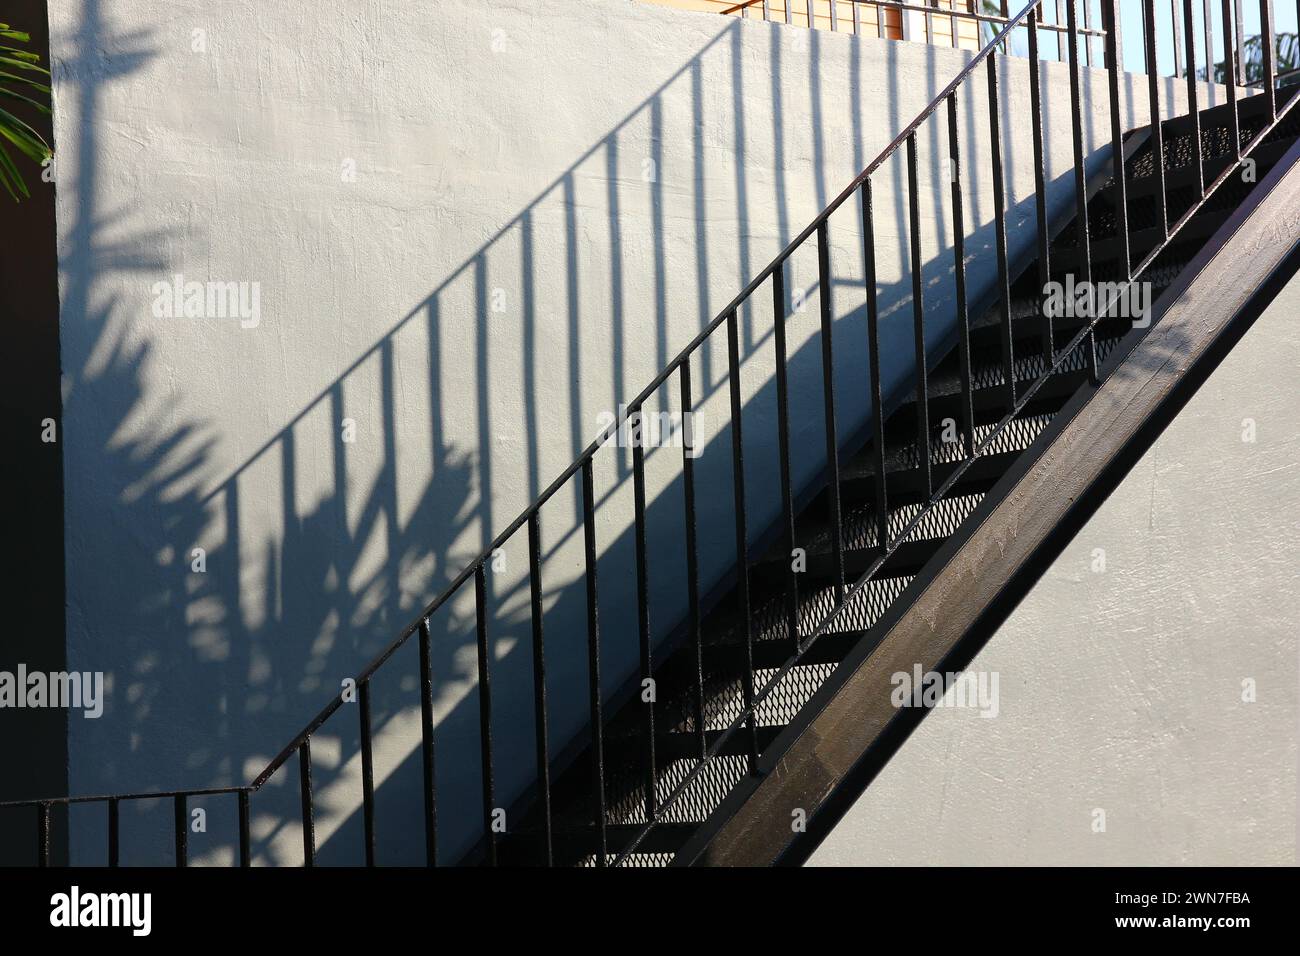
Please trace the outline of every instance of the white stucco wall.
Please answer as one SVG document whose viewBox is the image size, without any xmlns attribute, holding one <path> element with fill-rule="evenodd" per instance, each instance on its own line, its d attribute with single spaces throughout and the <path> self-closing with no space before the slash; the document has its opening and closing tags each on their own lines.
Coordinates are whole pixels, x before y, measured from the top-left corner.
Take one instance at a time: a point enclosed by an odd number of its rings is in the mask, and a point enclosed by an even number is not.
<svg viewBox="0 0 1300 956">
<path fill-rule="evenodd" d="M 629 0 L 262 1 L 55 0 L 51 3 L 65 396 L 69 667 L 108 673 L 106 716 L 72 723 L 69 753 L 73 793 L 244 783 L 597 433 L 600 414 L 632 395 L 967 62 L 967 53 L 670 11 Z M 476 827 L 478 737 L 472 604 L 460 598 L 434 620 L 443 853 L 454 859 Z M 504 806 L 533 774 L 525 548 L 520 535 L 491 581 L 499 796 Z M 578 494 L 565 488 L 542 517 L 553 745 L 559 747 L 585 718 L 582 596 L 567 586 L 581 570 Z M 414 646 L 400 653 L 373 684 L 381 861 L 420 852 Z M 630 469 L 606 453 L 597 467 L 606 674 L 611 688 L 633 667 Z M 725 339 L 719 336 L 694 368 L 701 440 L 701 537 L 707 579 L 732 560 Z M 744 317 L 745 423 L 753 528 L 775 512 L 771 314 L 762 306 Z M 355 859 L 359 840 L 356 720 L 347 710 L 314 739 L 322 860 Z M 805 477 L 818 467 L 822 440 L 813 246 L 792 265 L 789 285 L 811 290 L 807 311 L 790 319 L 796 460 Z M 648 455 L 651 548 L 674 559 L 655 563 L 653 625 L 658 634 L 677 622 L 684 604 L 675 449 Z M 945 137 L 933 123 L 921 135 L 927 300 L 935 342 L 952 319 Z M 886 344 L 911 342 L 902 181 L 895 163 L 877 181 L 877 228 Z M 972 296 L 992 270 L 986 93 L 981 80 L 962 100 L 967 162 Z M 840 381 L 860 381 L 865 339 L 856 212 L 832 222 Z M 1026 62 L 1002 63 L 1013 246 L 1033 243 Z M 259 320 L 155 317 L 156 285 L 184 280 L 257 283 Z M 289 863 L 300 858 L 294 764 L 253 801 L 258 858 Z M 1062 66 L 1045 64 L 1049 171 L 1054 206 L 1071 197 L 1070 100 Z M 124 860 L 166 844 L 167 807 L 127 807 Z M 230 859 L 234 801 L 211 801 L 209 836 L 190 841 L 195 859 Z M 1109 134 L 1102 74 L 1090 73 L 1081 106 L 1095 163 Z M 104 843 L 98 811 L 73 811 L 74 859 L 98 859 Z M 840 427 L 848 434 L 866 414 L 865 389 L 841 389 Z M 1145 84 L 1125 82 L 1125 120 L 1145 124 Z M 206 570 L 193 571 L 193 548 L 205 549 Z"/>
<path fill-rule="evenodd" d="M 1300 279 L 1291 282 L 971 663 L 968 670 L 1000 674 L 999 716 L 985 719 L 972 709 L 940 709 L 930 713 L 809 861 L 811 865 L 1293 865 L 1296 858 L 1299 597 L 1297 591 L 1296 503 L 1300 498 L 1300 348 L 1294 331 L 1300 298 Z M 1105 832 L 1093 832 L 1096 810 L 1105 811 Z M 1246 680 L 1254 681 L 1255 701 L 1242 700 Z M 1095 571 L 1098 549 L 1104 550 L 1105 571 Z M 1242 440 L 1253 421 L 1254 442 Z"/>
</svg>

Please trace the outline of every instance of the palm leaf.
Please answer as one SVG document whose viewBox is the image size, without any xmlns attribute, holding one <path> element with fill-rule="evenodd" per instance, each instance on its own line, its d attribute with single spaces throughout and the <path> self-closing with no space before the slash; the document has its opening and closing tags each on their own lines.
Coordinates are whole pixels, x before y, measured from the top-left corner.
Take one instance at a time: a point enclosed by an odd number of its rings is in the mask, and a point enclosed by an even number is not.
<svg viewBox="0 0 1300 956">
<path fill-rule="evenodd" d="M 11 142 L 30 159 L 39 164 L 49 158 L 51 151 L 40 135 L 26 123 L 0 107 L 0 135 Z"/>
<path fill-rule="evenodd" d="M 5 66 L 40 73 L 49 76 L 49 71 L 42 67 L 31 62 L 8 55 L 0 54 L 0 66 Z"/>
<path fill-rule="evenodd" d="M 48 70 L 40 65 L 40 56 L 9 44 L 0 44 L 0 97 L 26 106 L 46 115 L 50 115 L 49 99 L 51 95 L 51 87 L 40 79 L 50 75 Z M 33 162 L 43 165 L 53 153 L 39 132 L 21 118 L 8 110 L 0 108 L 0 183 L 15 201 L 31 196 L 28 187 L 7 146 L 12 146 Z M 30 34 L 14 29 L 5 23 L 0 23 L 0 39 L 21 43 L 30 43 Z"/>
<path fill-rule="evenodd" d="M 0 79 L 7 79 L 24 85 L 46 94 L 50 94 L 51 90 L 49 86 L 27 77 L 22 77 L 7 73 L 6 71 L 0 70 Z"/>
<path fill-rule="evenodd" d="M 5 97 L 24 102 L 45 115 L 51 115 L 51 110 L 47 105 L 8 88 L 0 85 L 0 97 Z"/>
<path fill-rule="evenodd" d="M 24 180 L 5 149 L 0 145 L 0 181 L 16 202 L 21 198 L 28 198 L 30 194 Z"/>
</svg>

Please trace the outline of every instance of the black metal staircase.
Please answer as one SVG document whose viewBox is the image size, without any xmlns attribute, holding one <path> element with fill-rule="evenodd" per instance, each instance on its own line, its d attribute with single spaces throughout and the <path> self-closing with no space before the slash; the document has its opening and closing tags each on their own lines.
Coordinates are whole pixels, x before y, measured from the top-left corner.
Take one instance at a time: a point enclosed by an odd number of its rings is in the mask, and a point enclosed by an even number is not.
<svg viewBox="0 0 1300 956">
<path fill-rule="evenodd" d="M 430 864 L 436 859 L 436 808 L 428 619 L 464 587 L 476 594 L 483 735 L 482 839 L 463 863 L 585 865 L 787 861 L 799 855 L 789 813 L 796 790 L 827 806 L 864 784 L 866 743 L 807 760 L 798 749 L 828 746 L 813 737 L 838 695 L 854 693 L 849 679 L 893 633 L 909 606 L 953 575 L 972 577 L 971 567 L 954 567 L 955 554 L 1047 450 L 1047 439 L 1071 421 L 1152 331 L 1128 316 L 1047 317 L 1042 307 L 1047 282 L 1149 283 L 1156 324 L 1185 291 L 1180 282 L 1233 229 L 1250 202 L 1268 212 L 1266 191 L 1297 163 L 1300 113 L 1292 109 L 1300 87 L 1274 87 L 1270 60 L 1263 91 L 1238 99 L 1236 64 L 1228 66 L 1228 102 L 1206 110 L 1197 107 L 1196 42 L 1187 36 L 1189 114 L 1125 134 L 1119 120 L 1118 32 L 1112 0 L 1106 18 L 1112 157 L 1105 174 L 1087 179 L 1080 118 L 1074 119 L 1075 206 L 1064 222 L 1050 223 L 1046 214 L 1037 41 L 1038 2 L 1030 2 L 850 186 L 771 263 L 627 408 L 633 417 L 663 389 L 674 389 L 684 412 L 693 408 L 690 355 L 716 334 L 728 337 L 737 566 L 722 588 L 704 595 L 699 579 L 692 458 L 682 457 L 689 615 L 665 642 L 652 643 L 648 614 L 646 514 L 645 449 L 633 447 L 640 668 L 620 696 L 602 695 L 592 461 L 610 436 L 593 443 L 389 648 L 359 674 L 366 860 L 373 864 L 375 822 L 368 679 L 412 636 L 420 643 L 426 843 Z M 872 176 L 897 153 L 906 157 L 912 238 L 919 235 L 917 133 L 930 120 L 948 132 L 951 159 L 958 313 L 950 349 L 926 356 L 919 239 L 911 243 L 916 354 L 908 393 L 891 395 L 881 385 Z M 538 783 L 507 816 L 513 825 L 496 833 L 485 566 L 494 550 L 520 532 L 529 539 Z M 539 538 L 543 506 L 572 484 L 583 490 L 590 665 L 590 726 L 583 738 L 561 749 L 548 736 Z M 791 480 L 786 360 L 787 262 L 809 242 L 818 250 L 827 463 L 820 479 L 801 489 Z M 737 315 L 742 307 L 774 309 L 782 510 L 777 527 L 752 529 L 746 521 Z M 1016 28 L 1028 31 L 1039 202 L 1036 253 L 1019 262 L 1009 261 L 999 124 L 997 49 Z M 869 365 L 860 378 L 872 392 L 871 422 L 851 444 L 838 441 L 832 334 L 847 334 L 834 320 L 827 222 L 837 213 L 862 219 Z M 984 302 L 967 302 L 961 168 L 991 161 L 995 184 L 997 288 Z M 234 795 L 240 808 L 242 862 L 249 861 L 248 809 L 251 796 L 292 757 L 299 760 L 305 859 L 313 861 L 310 738 L 343 707 L 337 697 L 247 787 L 165 794 L 177 802 L 177 861 L 184 862 L 185 800 L 199 793 Z M 959 91 L 981 74 L 985 79 L 993 135 L 991 156 L 965 156 L 959 134 Z M 1146 0 L 1150 107 L 1161 115 L 1153 3 Z M 115 860 L 118 796 L 87 798 L 109 807 L 111 859 Z M 50 801 L 35 801 L 39 848 L 47 845 Z M 992 602 L 1011 580 L 992 571 L 980 587 Z M 1073 41 L 1069 60 L 1072 90 L 1080 88 L 1079 44 Z M 1300 226 L 1292 221 L 1276 240 L 1288 253 Z M 809 776 L 799 784 L 774 779 L 795 766 Z M 1272 3 L 1261 3 L 1265 34 L 1271 34 Z M 651 702 L 638 692 L 648 678 L 656 690 Z M 1069 36 L 1079 31 L 1070 3 Z"/>
</svg>

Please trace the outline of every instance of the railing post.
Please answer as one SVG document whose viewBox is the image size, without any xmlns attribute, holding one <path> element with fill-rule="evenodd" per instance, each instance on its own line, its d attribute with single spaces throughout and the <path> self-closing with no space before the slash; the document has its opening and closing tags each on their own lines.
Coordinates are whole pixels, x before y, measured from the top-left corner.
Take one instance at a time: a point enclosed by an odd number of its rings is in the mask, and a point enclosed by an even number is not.
<svg viewBox="0 0 1300 956">
<path fill-rule="evenodd" d="M 1193 186 L 1197 200 L 1203 198 L 1205 189 L 1202 150 L 1202 126 L 1198 102 L 1199 84 L 1196 75 L 1196 42 L 1193 26 L 1193 11 L 1192 0 L 1183 0 L 1184 16 L 1187 24 L 1186 37 L 1186 54 L 1187 60 L 1186 85 L 1189 108 L 1189 116 L 1192 132 L 1192 154 L 1195 179 Z"/>
<path fill-rule="evenodd" d="M 1173 42 L 1172 40 L 1174 59 L 1174 78 L 1184 75 L 1183 58 L 1184 41 L 1183 36 L 1183 26 L 1180 16 L 1178 0 L 1170 0 Z M 1188 35 L 1192 32 L 1189 24 L 1187 29 Z"/>
<path fill-rule="evenodd" d="M 1163 120 L 1160 104 L 1160 77 L 1157 64 L 1156 25 L 1154 0 L 1145 0 L 1144 15 L 1146 27 L 1146 56 L 1148 67 L 1148 85 L 1153 172 L 1156 179 L 1155 197 L 1157 221 L 1161 242 L 1168 238 L 1167 198 L 1165 184 L 1163 137 Z"/>
<path fill-rule="evenodd" d="M 498 862 L 498 839 L 494 790 L 494 774 L 491 685 L 491 651 L 487 628 L 487 606 L 486 577 L 483 562 L 475 567 L 476 642 L 478 660 L 480 747 L 484 833 L 488 865 L 495 867 Z"/>
<path fill-rule="evenodd" d="M 883 553 L 889 546 L 886 466 L 882 378 L 879 333 L 879 319 L 874 231 L 872 186 L 869 176 L 860 187 L 863 231 L 864 278 L 866 294 L 867 324 L 872 405 L 872 439 L 874 447 L 875 492 L 874 497 L 878 545 Z"/>
<path fill-rule="evenodd" d="M 543 855 L 545 866 L 553 866 L 553 838 L 548 736 L 548 716 L 542 608 L 542 587 L 540 569 L 540 519 L 538 510 L 534 509 L 528 517 L 528 541 L 534 687 L 537 775 L 542 825 Z M 638 511 L 638 517 L 644 531 L 644 487 Z"/>
<path fill-rule="evenodd" d="M 582 465 L 583 519 L 588 645 L 589 717 L 591 725 L 593 788 L 593 821 L 596 831 L 596 866 L 602 868 L 607 866 L 606 812 L 603 749 L 603 729 L 600 640 L 598 614 L 597 563 L 595 529 L 595 499 L 592 461 L 588 456 Z"/>
<path fill-rule="evenodd" d="M 431 657 L 431 635 L 429 621 L 427 617 L 421 619 L 419 626 L 419 655 L 421 702 L 421 724 L 422 734 L 421 751 L 423 778 L 423 793 L 426 860 L 428 866 L 435 866 L 437 857 L 436 795 L 435 759 L 433 717 L 433 687 Z"/>
<path fill-rule="evenodd" d="M 644 784 L 644 805 L 646 822 L 653 821 L 656 815 L 655 770 L 655 703 L 653 694 L 647 695 L 647 689 L 653 682 L 649 612 L 649 599 L 645 485 L 644 470 L 644 407 L 640 405 L 627 410 L 629 426 L 635 421 L 632 443 L 634 490 L 634 518 L 638 639 L 642 705 L 645 709 L 646 761 Z"/>
<path fill-rule="evenodd" d="M 370 684 L 368 677 L 359 682 L 358 692 L 359 704 L 359 721 L 362 767 L 363 809 L 363 832 L 365 865 L 372 868 L 375 864 L 375 829 L 372 737 L 371 729 Z"/>
<path fill-rule="evenodd" d="M 174 812 L 175 867 L 182 868 L 188 866 L 188 830 L 186 796 L 179 794 L 173 797 Z"/>
<path fill-rule="evenodd" d="M 250 795 L 248 790 L 239 790 L 237 799 L 238 809 L 239 844 L 239 867 L 251 867 L 251 860 L 250 810 L 249 805 Z"/>
<path fill-rule="evenodd" d="M 1270 121 L 1277 118 L 1277 108 L 1275 81 L 1276 77 L 1275 60 L 1276 44 L 1273 21 L 1272 0 L 1260 0 L 1261 30 L 1261 44 L 1264 91 Z"/>
<path fill-rule="evenodd" d="M 1108 81 L 1112 142 L 1112 165 L 1115 194 L 1115 206 L 1117 219 L 1116 236 L 1120 244 L 1120 256 L 1123 280 L 1127 282 L 1131 277 L 1131 267 L 1128 222 L 1127 196 L 1122 117 L 1120 111 L 1119 86 L 1119 66 L 1120 32 L 1118 0 L 1104 0 L 1104 8 L 1108 14 L 1106 37 L 1106 49 L 1108 64 Z"/>
<path fill-rule="evenodd" d="M 304 867 L 311 868 L 315 863 L 314 815 L 311 764 L 310 736 L 303 740 L 298 749 L 300 778 L 301 828 L 303 848 Z"/>
<path fill-rule="evenodd" d="M 1238 84 L 1245 87 L 1249 80 L 1246 71 L 1246 43 L 1244 17 L 1244 0 L 1235 0 L 1235 28 L 1234 33 L 1237 53 Z"/>
<path fill-rule="evenodd" d="M 915 131 L 907 138 L 906 149 L 911 265 L 915 383 L 917 462 L 923 482 L 925 498 L 929 499 L 933 492 L 928 407 L 928 366 L 924 324 L 924 284 L 920 229 L 918 158 L 916 135 Z M 991 54 L 989 62 L 994 62 Z"/>
<path fill-rule="evenodd" d="M 776 359 L 776 389 L 778 424 L 778 455 L 780 462 L 782 521 L 787 567 L 786 623 L 793 654 L 799 652 L 801 644 L 798 629 L 798 576 L 793 563 L 793 553 L 795 546 L 795 516 L 790 461 L 789 420 L 784 263 L 773 272 L 772 281 L 774 332 Z"/>
<path fill-rule="evenodd" d="M 1014 335 L 1010 305 L 1010 290 L 1006 212 L 1005 182 L 1001 142 L 1000 109 L 996 57 L 991 54 L 987 61 L 990 135 L 991 169 L 993 180 L 995 227 L 995 242 L 998 266 L 997 296 L 1000 301 L 1002 362 L 1005 381 L 1007 409 L 1014 408 L 1017 396 L 1014 360 Z M 1074 63 L 1077 67 L 1077 46 L 1072 42 L 1071 48 Z M 1076 125 L 1079 121 L 1079 110 L 1072 110 Z M 1076 95 L 1072 102 L 1080 102 Z"/>
<path fill-rule="evenodd" d="M 748 768 L 750 773 L 756 772 L 758 758 L 754 693 L 753 628 L 748 563 L 748 549 L 742 424 L 743 408 L 741 398 L 740 367 L 737 320 L 736 311 L 732 309 L 727 318 L 728 357 L 731 422 L 733 485 L 735 508 L 735 531 L 739 622 L 744 639 L 745 665 L 742 682 L 743 701 L 747 716 Z"/>
<path fill-rule="evenodd" d="M 1031 127 L 1034 159 L 1036 214 L 1038 230 L 1038 278 L 1040 295 L 1044 295 L 1046 287 L 1051 278 L 1050 259 L 1050 225 L 1047 212 L 1045 150 L 1042 124 L 1043 120 L 1037 25 L 1039 12 L 1035 10 L 1028 15 L 1028 35 L 1030 70 Z M 1045 369 L 1050 369 L 1054 361 L 1054 340 L 1051 316 L 1042 308 L 1040 299 L 1040 310 L 1043 314 L 1042 344 Z"/>
<path fill-rule="evenodd" d="M 1093 65 L 1094 54 L 1093 53 L 1093 38 L 1091 34 L 1092 26 L 1092 0 L 1083 0 L 1083 26 L 1085 33 L 1084 39 L 1085 49 L 1085 65 L 1089 67 Z"/>
<path fill-rule="evenodd" d="M 1076 201 L 1076 266 L 1082 266 L 1083 285 L 1091 290 L 1092 279 L 1090 233 L 1088 209 L 1087 182 L 1083 144 L 1082 117 L 1081 110 L 1071 110 Z M 1071 3 L 1067 12 L 1067 28 L 1069 43 L 1070 87 L 1072 103 L 1082 103 L 1078 43 L 1078 27 L 1075 6 Z M 1098 372 L 1095 339 L 1095 333 L 1090 327 L 1081 344 L 1084 350 L 1085 367 L 1093 384 L 1098 383 Z M 1090 301 L 1095 303 L 1095 296 L 1090 296 Z"/>
<path fill-rule="evenodd" d="M 1233 156 L 1240 161 L 1241 149 L 1237 78 L 1239 65 L 1236 59 L 1236 52 L 1232 39 L 1232 0 L 1222 0 L 1222 8 L 1224 29 L 1225 66 L 1224 70 L 1230 117 L 1230 133 L 1232 144 Z"/>
<path fill-rule="evenodd" d="M 828 225 L 825 220 L 817 228 L 817 239 L 823 395 L 828 484 L 827 489 L 828 515 L 833 553 L 835 597 L 837 604 L 843 597 L 845 580 L 842 517 L 840 497 L 840 475 L 837 424 L 835 408 L 833 333 L 833 301 L 829 257 Z"/>
<path fill-rule="evenodd" d="M 949 96 L 947 104 L 949 151 L 954 238 L 954 265 L 957 318 L 958 352 L 961 383 L 960 415 L 967 456 L 974 456 L 975 446 L 972 376 L 969 336 L 969 324 L 965 264 L 965 235 L 963 201 L 960 170 L 959 128 L 956 92 Z M 1031 31 L 1031 45 L 1035 42 Z"/>
<path fill-rule="evenodd" d="M 1205 80 L 1207 85 L 1215 83 L 1214 69 L 1215 59 L 1213 40 L 1212 9 L 1212 0 L 1203 0 L 1204 43 L 1206 76 Z M 1225 52 L 1229 45 L 1225 43 Z"/>
</svg>

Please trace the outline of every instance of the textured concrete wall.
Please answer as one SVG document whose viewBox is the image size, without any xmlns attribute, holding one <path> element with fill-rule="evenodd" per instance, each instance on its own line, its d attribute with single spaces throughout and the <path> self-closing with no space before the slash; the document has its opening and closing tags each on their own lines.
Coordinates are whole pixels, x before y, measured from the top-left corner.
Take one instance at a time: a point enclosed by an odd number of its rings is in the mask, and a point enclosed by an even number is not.
<svg viewBox="0 0 1300 956">
<path fill-rule="evenodd" d="M 971 709 L 936 709 L 925 720 L 809 861 L 813 865 L 1102 865 L 1289 865 L 1296 862 L 1298 680 L 1296 503 L 1300 498 L 1300 391 L 1295 317 L 1300 313 L 1300 283 L 1294 279 L 971 663 L 970 670 L 1000 673 L 1000 709 L 992 720 Z M 1095 832 L 1096 810 L 1105 811 L 1105 832 Z"/>
<path fill-rule="evenodd" d="M 963 52 L 679 12 L 628 0 L 443 0 L 439 3 L 71 0 L 53 6 L 66 455 L 69 666 L 107 672 L 110 695 L 103 719 L 71 721 L 72 792 L 244 783 L 598 433 L 600 416 L 631 396 L 969 60 Z M 461 595 L 433 620 L 443 850 L 450 859 L 475 835 L 478 738 L 472 594 Z M 585 719 L 583 617 L 579 490 L 563 488 L 541 519 L 552 742 L 558 748 Z M 518 535 L 490 580 L 499 797 L 505 806 L 533 774 L 530 634 L 524 540 Z M 414 646 L 405 648 L 373 683 L 381 861 L 418 853 L 418 712 Z M 717 337 L 696 360 L 703 566 L 706 585 L 730 565 L 733 538 L 725 338 Z M 596 467 L 607 680 L 611 689 L 635 666 L 628 457 L 609 452 Z M 750 519 L 757 531 L 776 511 L 770 295 L 741 322 Z M 322 859 L 355 859 L 360 836 L 356 709 L 346 709 L 314 739 Z M 897 161 L 879 173 L 876 220 L 888 374 L 898 383 L 911 359 L 905 192 Z M 809 297 L 790 323 L 797 479 L 815 472 L 822 447 L 815 249 L 792 262 L 787 283 Z M 683 608 L 679 451 L 661 448 L 647 455 L 650 549 L 664 556 L 651 580 L 655 634 L 675 625 Z M 932 346 L 952 327 L 951 238 L 943 126 L 921 131 L 923 251 Z M 966 193 L 972 292 L 987 284 L 993 267 L 986 94 L 981 77 L 960 102 L 969 163 Z M 859 382 L 865 362 L 858 216 L 851 206 L 831 224 L 839 380 Z M 1001 64 L 1012 248 L 1034 242 L 1026 62 Z M 158 295 L 183 280 L 256 285 L 256 318 L 158 317 Z M 294 764 L 253 800 L 255 849 L 266 860 L 299 858 Z M 1069 201 L 1071 101 L 1060 65 L 1044 64 L 1052 205 Z M 124 860 L 166 844 L 168 808 L 129 806 Z M 190 842 L 195 858 L 230 859 L 234 801 L 212 801 L 208 837 Z M 1109 133 L 1101 73 L 1089 74 L 1080 106 L 1094 164 Z M 73 812 L 81 859 L 103 853 L 101 812 Z M 845 434 L 864 421 L 866 388 L 843 388 L 839 422 Z M 1143 86 L 1125 81 L 1125 122 L 1146 122 Z"/>
</svg>

